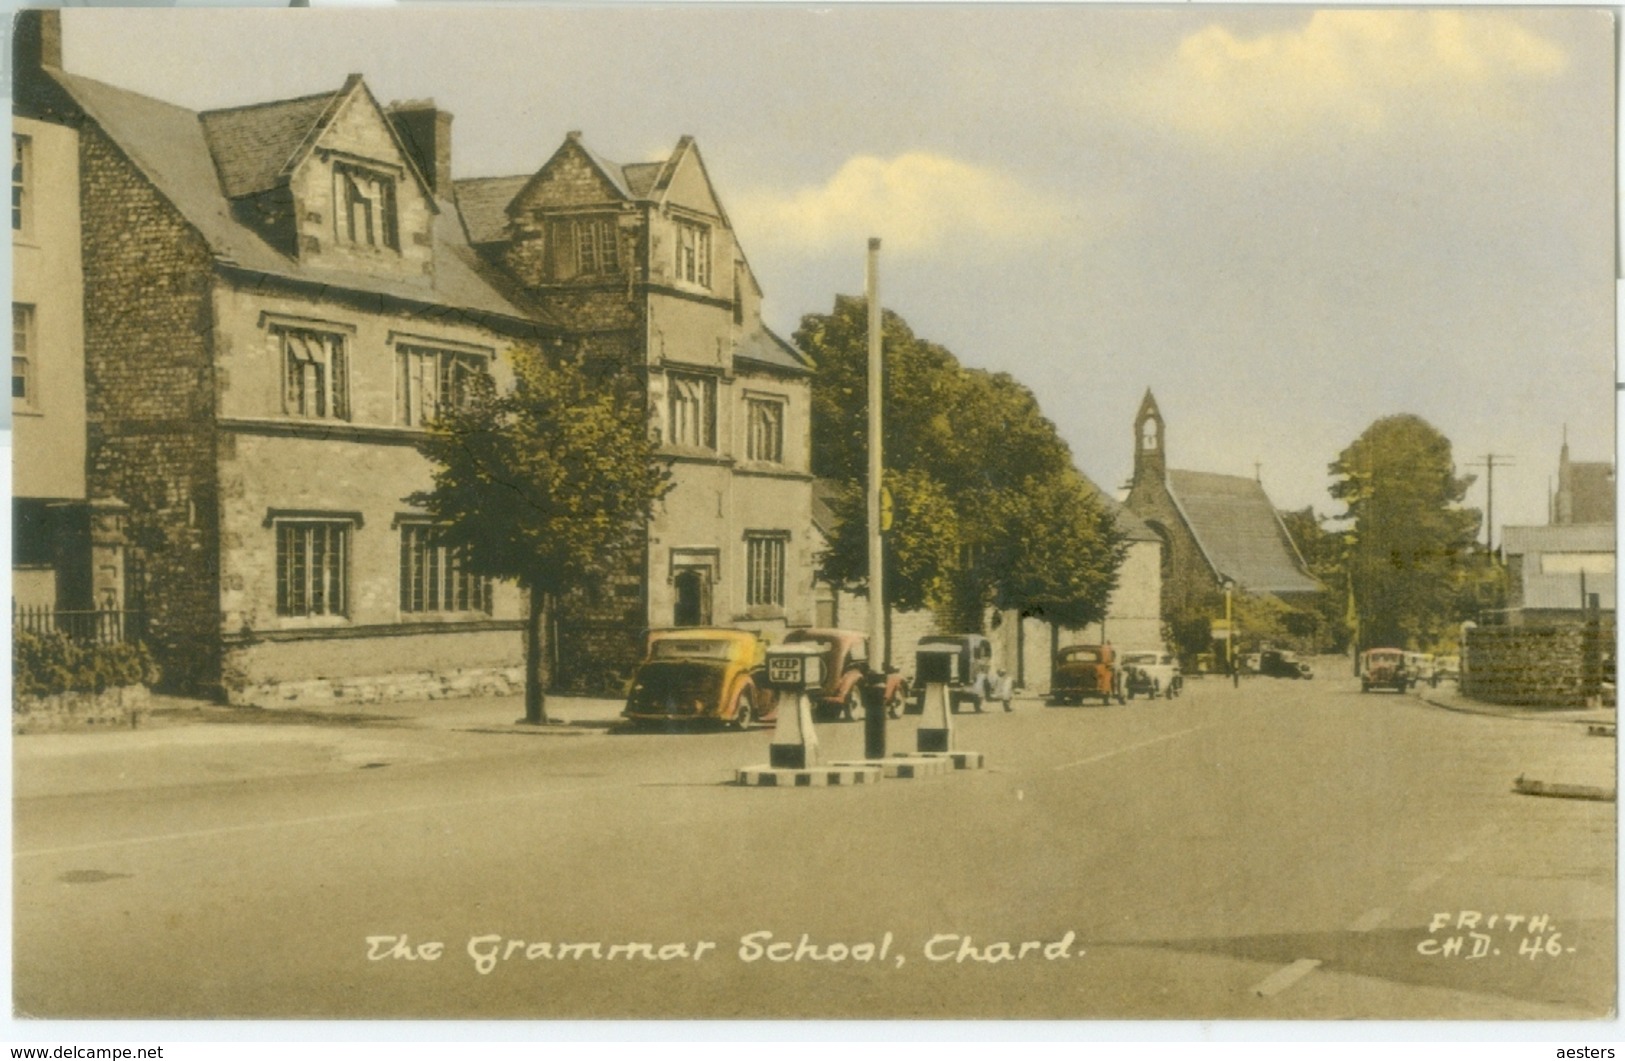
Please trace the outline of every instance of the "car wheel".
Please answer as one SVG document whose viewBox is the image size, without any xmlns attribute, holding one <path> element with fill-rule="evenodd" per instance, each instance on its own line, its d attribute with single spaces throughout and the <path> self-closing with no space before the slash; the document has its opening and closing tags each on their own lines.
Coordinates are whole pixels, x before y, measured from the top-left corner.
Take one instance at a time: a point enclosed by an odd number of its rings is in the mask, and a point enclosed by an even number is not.
<svg viewBox="0 0 1625 1061">
<path fill-rule="evenodd" d="M 754 712 L 752 702 L 750 686 L 742 686 L 735 697 L 734 709 L 728 723 L 730 728 L 741 731 L 748 729 L 751 724 Z"/>
<path fill-rule="evenodd" d="M 841 716 L 843 720 L 850 721 L 859 717 L 863 709 L 861 688 L 855 683 L 848 693 L 841 707 Z"/>
</svg>

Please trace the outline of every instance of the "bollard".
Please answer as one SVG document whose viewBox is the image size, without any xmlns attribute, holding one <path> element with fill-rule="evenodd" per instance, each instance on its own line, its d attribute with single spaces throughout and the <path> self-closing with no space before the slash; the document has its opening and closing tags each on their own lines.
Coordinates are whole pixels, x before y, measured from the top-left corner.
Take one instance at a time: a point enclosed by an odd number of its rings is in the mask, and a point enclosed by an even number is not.
<svg viewBox="0 0 1625 1061">
<path fill-rule="evenodd" d="M 806 690 L 819 687 L 823 680 L 823 660 L 818 646 L 786 645 L 770 649 L 766 659 L 769 685 L 780 690 L 781 702 L 770 752 L 770 766 L 777 769 L 804 770 L 820 765 L 822 758 L 816 733 L 813 727 L 811 703 Z M 793 703 L 785 704 L 786 698 L 793 698 Z"/>
<path fill-rule="evenodd" d="M 953 751 L 952 720 L 949 684 L 954 681 L 965 682 L 969 676 L 958 673 L 962 668 L 962 657 L 958 648 L 951 646 L 921 647 L 917 652 L 916 663 L 917 680 L 923 684 L 923 717 L 916 735 L 917 751 L 923 753 L 947 753 Z"/>
</svg>

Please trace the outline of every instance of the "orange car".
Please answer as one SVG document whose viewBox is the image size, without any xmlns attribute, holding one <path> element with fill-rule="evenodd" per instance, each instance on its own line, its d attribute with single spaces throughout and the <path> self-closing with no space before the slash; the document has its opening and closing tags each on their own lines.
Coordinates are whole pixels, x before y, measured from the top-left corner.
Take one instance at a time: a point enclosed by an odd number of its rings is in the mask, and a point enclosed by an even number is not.
<svg viewBox="0 0 1625 1061">
<path fill-rule="evenodd" d="M 1100 697 L 1103 704 L 1114 698 L 1121 704 L 1125 701 L 1124 683 L 1115 648 L 1109 644 L 1067 646 L 1059 650 L 1054 661 L 1051 683 L 1051 699 L 1058 703 L 1082 703 L 1086 697 Z"/>
<path fill-rule="evenodd" d="M 645 658 L 635 672 L 623 716 L 638 726 L 706 721 L 723 722 L 736 729 L 748 728 L 754 721 L 772 721 L 776 715 L 777 695 L 764 681 L 765 645 L 754 632 L 719 628 L 681 628 L 653 631 L 649 633 Z"/>
</svg>

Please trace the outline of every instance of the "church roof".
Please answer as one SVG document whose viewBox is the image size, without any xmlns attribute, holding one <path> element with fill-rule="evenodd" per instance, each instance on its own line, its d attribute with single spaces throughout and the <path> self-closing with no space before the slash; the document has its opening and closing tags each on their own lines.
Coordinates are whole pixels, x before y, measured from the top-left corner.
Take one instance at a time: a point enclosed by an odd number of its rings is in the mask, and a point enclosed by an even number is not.
<svg viewBox="0 0 1625 1061">
<path fill-rule="evenodd" d="M 1192 471 L 1168 470 L 1167 488 L 1207 561 L 1221 578 L 1233 579 L 1244 591 L 1283 594 L 1313 593 L 1324 589 L 1307 571 L 1305 563 L 1260 482 L 1244 477 Z"/>
</svg>

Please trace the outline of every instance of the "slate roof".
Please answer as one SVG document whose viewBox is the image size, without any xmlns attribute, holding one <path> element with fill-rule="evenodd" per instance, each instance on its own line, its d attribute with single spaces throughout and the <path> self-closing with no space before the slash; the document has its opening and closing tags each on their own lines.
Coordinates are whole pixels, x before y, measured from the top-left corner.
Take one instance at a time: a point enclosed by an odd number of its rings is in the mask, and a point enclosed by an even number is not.
<svg viewBox="0 0 1625 1061">
<path fill-rule="evenodd" d="M 1308 574 L 1303 561 L 1260 482 L 1245 477 L 1169 469 L 1167 473 L 1167 487 L 1207 560 L 1221 576 L 1234 579 L 1245 591 L 1275 593 L 1314 593 L 1324 588 Z"/>
<path fill-rule="evenodd" d="M 314 114 L 317 96 L 289 102 L 288 108 L 267 107 L 263 115 L 243 117 L 216 111 L 211 121 L 224 151 L 218 163 L 203 116 L 187 109 L 75 75 L 49 70 L 77 105 L 95 121 L 202 237 L 217 259 L 255 273 L 430 304 L 489 313 L 520 320 L 534 320 L 537 314 L 521 310 L 504 295 L 466 241 L 453 211 L 441 210 L 435 219 L 435 274 L 418 279 L 394 278 L 307 264 L 284 253 L 234 216 L 226 190 L 228 178 L 236 188 L 249 188 L 265 180 L 273 158 L 286 145 L 293 116 Z M 254 151 L 238 151 L 255 120 L 282 131 L 276 146 Z"/>
<path fill-rule="evenodd" d="M 743 360 L 782 370 L 790 370 L 800 373 L 810 373 L 812 369 L 811 359 L 792 344 L 782 338 L 764 325 L 757 331 L 748 334 L 741 339 L 735 347 L 733 355 L 736 360 Z"/>
<path fill-rule="evenodd" d="M 1534 526 L 1505 526 L 1502 531 L 1502 550 L 1509 555 L 1523 555 L 1557 553 L 1614 553 L 1616 548 L 1616 526 L 1612 523 L 1592 523 L 1587 524 L 1538 525 Z"/>
<path fill-rule="evenodd" d="M 475 245 L 502 241 L 506 238 L 507 208 L 517 194 L 531 180 L 531 175 L 458 180 L 453 182 L 456 202 L 467 230 L 469 241 Z"/>
<path fill-rule="evenodd" d="M 200 113 L 198 117 L 215 158 L 224 192 L 230 198 L 261 193 L 277 186 L 285 178 L 291 163 L 302 154 L 301 148 L 326 126 L 330 113 L 344 94 L 342 90 L 302 98 Z"/>
</svg>

